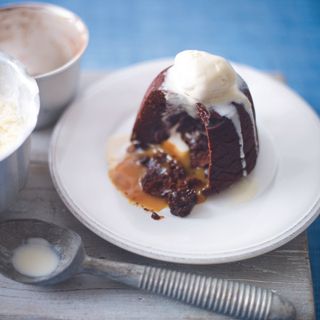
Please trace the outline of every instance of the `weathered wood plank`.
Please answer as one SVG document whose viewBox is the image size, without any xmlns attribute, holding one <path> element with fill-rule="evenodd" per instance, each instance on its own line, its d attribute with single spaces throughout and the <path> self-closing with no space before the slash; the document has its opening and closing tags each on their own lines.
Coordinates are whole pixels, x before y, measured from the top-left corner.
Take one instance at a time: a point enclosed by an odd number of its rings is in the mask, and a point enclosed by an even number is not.
<svg viewBox="0 0 320 320">
<path fill-rule="evenodd" d="M 308 254 L 305 233 L 281 248 L 272 252 L 256 258 L 229 264 L 200 266 L 172 264 L 153 260 L 130 253 L 103 240 L 91 232 L 77 221 L 66 208 L 58 196 L 51 181 L 46 161 L 48 145 L 51 131 L 47 130 L 34 135 L 33 144 L 32 162 L 27 186 L 21 193 L 19 198 L 10 210 L 0 216 L 0 221 L 9 218 L 37 218 L 72 228 L 82 236 L 87 252 L 91 255 L 121 261 L 162 266 L 230 279 L 240 280 L 276 290 L 295 304 L 298 312 L 298 320 L 314 320 L 313 299 Z M 46 288 L 19 284 L 0 276 L 0 320 L 59 320 L 142 319 L 211 319 L 222 320 L 227 318 L 221 316 L 217 316 L 201 310 L 130 288 L 105 278 L 103 279 L 87 275 L 81 275 L 69 280 L 65 283 Z"/>
</svg>

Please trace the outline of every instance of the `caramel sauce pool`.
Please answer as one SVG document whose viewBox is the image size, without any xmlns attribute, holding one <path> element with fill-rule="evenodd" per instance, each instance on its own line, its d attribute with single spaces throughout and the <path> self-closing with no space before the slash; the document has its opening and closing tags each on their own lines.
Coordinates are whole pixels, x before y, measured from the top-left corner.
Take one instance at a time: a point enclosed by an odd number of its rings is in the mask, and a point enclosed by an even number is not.
<svg viewBox="0 0 320 320">
<path fill-rule="evenodd" d="M 134 151 L 126 154 L 125 158 L 109 171 L 109 176 L 115 187 L 127 197 L 129 201 L 149 211 L 157 212 L 169 206 L 164 199 L 150 195 L 143 191 L 140 183 L 140 179 L 146 173 L 146 168 L 138 162 L 139 156 Z M 191 169 L 189 152 L 182 152 L 175 147 L 170 141 L 164 141 L 159 147 L 147 149 L 142 153 L 147 156 L 152 156 L 154 152 L 159 151 L 159 149 L 168 154 L 180 162 L 187 172 L 189 177 L 193 177 L 203 182 L 203 186 L 197 190 L 198 203 L 204 202 L 206 199 L 202 192 L 209 180 L 205 177 L 204 170 L 201 168 Z"/>
<path fill-rule="evenodd" d="M 109 175 L 113 183 L 119 191 L 120 191 L 132 202 L 148 210 L 157 212 L 167 207 L 166 201 L 162 199 L 148 194 L 144 192 L 140 184 L 140 178 L 144 175 L 145 171 L 144 167 L 138 163 L 136 155 L 133 153 L 131 154 L 127 154 L 123 161 L 122 161 L 115 167 L 109 171 Z"/>
</svg>

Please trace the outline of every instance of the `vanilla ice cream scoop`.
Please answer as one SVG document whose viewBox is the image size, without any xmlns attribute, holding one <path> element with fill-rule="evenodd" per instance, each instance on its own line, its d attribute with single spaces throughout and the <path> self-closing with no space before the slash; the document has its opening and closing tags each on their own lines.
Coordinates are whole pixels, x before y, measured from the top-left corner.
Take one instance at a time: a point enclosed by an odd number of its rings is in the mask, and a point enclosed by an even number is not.
<svg viewBox="0 0 320 320">
<path fill-rule="evenodd" d="M 236 73 L 228 61 L 219 56 L 213 55 L 203 51 L 191 50 L 186 50 L 177 54 L 173 65 L 168 74 L 168 78 L 176 92 L 183 94 L 198 101 L 207 102 L 220 99 L 235 85 L 236 79 Z"/>
<path fill-rule="evenodd" d="M 248 100 L 239 89 L 238 82 L 238 76 L 236 72 L 228 61 L 222 57 L 202 51 L 194 50 L 185 50 L 176 55 L 173 66 L 168 69 L 163 86 L 164 90 L 178 94 L 180 98 L 185 100 L 184 104 L 194 105 L 195 103 L 199 102 L 207 106 L 228 104 L 232 102 L 242 103 L 249 106 Z M 167 100 L 173 100 L 170 95 Z"/>
</svg>

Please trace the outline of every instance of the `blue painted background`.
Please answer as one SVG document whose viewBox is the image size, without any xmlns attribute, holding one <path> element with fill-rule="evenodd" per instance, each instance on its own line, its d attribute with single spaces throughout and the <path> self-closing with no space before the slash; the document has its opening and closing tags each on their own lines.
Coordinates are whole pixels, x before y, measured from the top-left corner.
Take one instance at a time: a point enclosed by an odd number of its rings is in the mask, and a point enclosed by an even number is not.
<svg viewBox="0 0 320 320">
<path fill-rule="evenodd" d="M 112 69 L 122 67 L 143 60 L 175 55 L 178 51 L 188 48 L 202 49 L 224 56 L 229 59 L 254 66 L 266 70 L 277 70 L 283 73 L 289 84 L 312 105 L 320 115 L 320 0 L 273 0 L 269 1 L 255 0 L 223 0 L 219 1 L 207 0 L 116 0 L 112 1 L 94 0 L 71 1 L 63 0 L 55 0 L 50 2 L 69 8 L 83 18 L 90 30 L 90 44 L 82 63 L 85 69 Z M 309 229 L 309 242 L 318 318 L 320 320 L 320 218 Z M 0 0 L 1 4 L 12 2 Z"/>
</svg>

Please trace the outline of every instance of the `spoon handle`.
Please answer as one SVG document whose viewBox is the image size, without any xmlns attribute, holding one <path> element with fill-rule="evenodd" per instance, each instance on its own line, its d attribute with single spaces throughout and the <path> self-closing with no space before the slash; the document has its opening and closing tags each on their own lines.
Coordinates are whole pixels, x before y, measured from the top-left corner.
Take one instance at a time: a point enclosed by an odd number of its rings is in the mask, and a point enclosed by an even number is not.
<svg viewBox="0 0 320 320">
<path fill-rule="evenodd" d="M 273 291 L 266 289 L 235 281 L 226 280 L 156 267 L 115 262 L 101 259 L 87 258 L 84 264 L 84 271 L 96 274 L 104 274 L 117 281 L 164 296 L 201 308 L 214 312 L 240 319 L 251 320 L 291 320 L 295 319 L 295 309 L 292 304 Z"/>
</svg>

